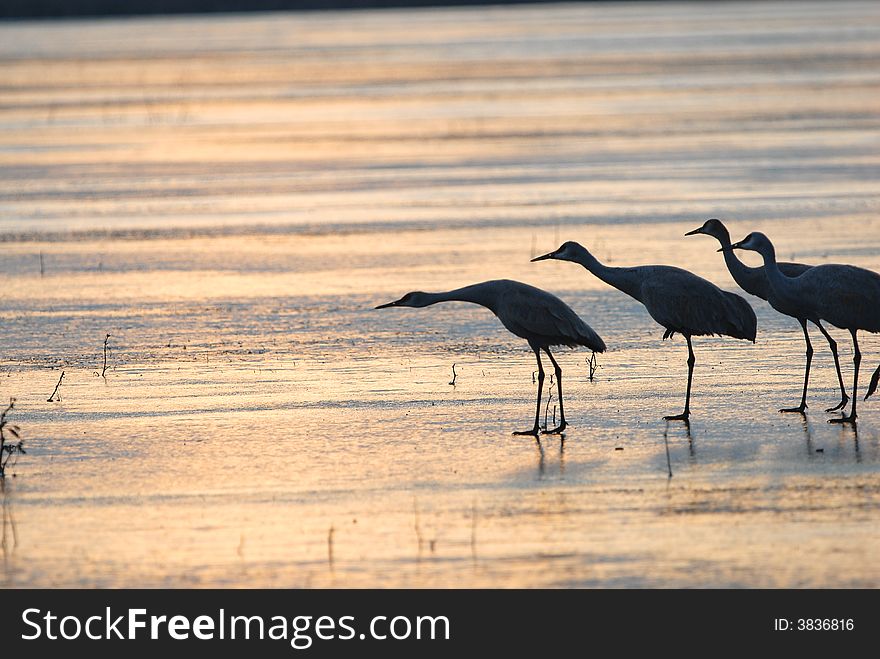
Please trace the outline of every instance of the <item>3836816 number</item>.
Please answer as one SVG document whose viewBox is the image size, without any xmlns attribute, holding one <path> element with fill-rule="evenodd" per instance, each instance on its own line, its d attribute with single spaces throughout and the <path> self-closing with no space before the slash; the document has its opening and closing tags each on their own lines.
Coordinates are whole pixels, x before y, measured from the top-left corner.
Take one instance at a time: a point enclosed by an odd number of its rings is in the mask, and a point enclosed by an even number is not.
<svg viewBox="0 0 880 659">
<path fill-rule="evenodd" d="M 797 619 L 796 629 L 800 631 L 851 631 L 855 628 L 853 619 L 833 619 L 811 618 Z"/>
</svg>

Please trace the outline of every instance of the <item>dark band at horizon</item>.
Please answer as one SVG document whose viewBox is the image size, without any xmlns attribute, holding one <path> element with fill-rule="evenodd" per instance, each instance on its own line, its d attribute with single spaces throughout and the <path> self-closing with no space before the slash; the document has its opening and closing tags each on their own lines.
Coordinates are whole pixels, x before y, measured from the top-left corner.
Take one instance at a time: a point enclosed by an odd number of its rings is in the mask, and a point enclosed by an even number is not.
<svg viewBox="0 0 880 659">
<path fill-rule="evenodd" d="M 237 12 L 286 11 L 325 11 L 330 10 L 436 7 L 451 7 L 493 5 L 549 4 L 560 0 L 126 0 L 122 2 L 115 0 L 4 0 L 0 5 L 0 19 L 39 19 L 114 16 Z M 576 2 L 605 2 L 611 0 L 572 0 Z"/>
</svg>

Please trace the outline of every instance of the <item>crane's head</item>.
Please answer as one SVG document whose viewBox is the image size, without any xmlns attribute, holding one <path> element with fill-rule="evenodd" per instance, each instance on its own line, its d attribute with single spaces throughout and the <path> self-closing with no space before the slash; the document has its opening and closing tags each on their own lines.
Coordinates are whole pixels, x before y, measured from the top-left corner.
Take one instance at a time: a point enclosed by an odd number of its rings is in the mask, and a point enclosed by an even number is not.
<svg viewBox="0 0 880 659">
<path fill-rule="evenodd" d="M 742 240 L 731 245 L 731 249 L 743 249 L 757 252 L 761 254 L 776 254 L 772 243 L 766 235 L 760 232 L 752 232 Z"/>
<path fill-rule="evenodd" d="M 720 220 L 713 218 L 705 221 L 702 226 L 686 233 L 685 236 L 700 234 L 708 235 L 717 238 L 723 247 L 717 251 L 724 251 L 726 247 L 730 242 L 729 232 Z"/>
<path fill-rule="evenodd" d="M 375 309 L 381 309 L 391 307 L 421 307 L 428 306 L 427 293 L 417 291 L 408 293 L 398 300 L 384 304 L 375 307 Z"/>
<path fill-rule="evenodd" d="M 567 241 L 556 250 L 547 254 L 530 259 L 533 262 L 550 259 L 579 262 L 579 260 L 586 251 L 579 243 L 571 241 Z"/>
</svg>

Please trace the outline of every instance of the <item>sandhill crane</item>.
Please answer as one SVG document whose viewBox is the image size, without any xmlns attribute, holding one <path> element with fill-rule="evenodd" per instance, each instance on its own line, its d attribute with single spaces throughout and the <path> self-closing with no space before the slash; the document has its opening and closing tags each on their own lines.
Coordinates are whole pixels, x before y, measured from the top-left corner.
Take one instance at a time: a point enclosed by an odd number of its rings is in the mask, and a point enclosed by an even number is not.
<svg viewBox="0 0 880 659">
<path fill-rule="evenodd" d="M 510 332 L 526 340 L 535 354 L 538 367 L 538 388 L 534 426 L 531 430 L 515 432 L 516 435 L 537 435 L 541 432 L 539 424 L 541 398 L 545 375 L 539 351 L 544 350 L 552 362 L 557 380 L 560 414 L 560 425 L 544 433 L 561 433 L 567 426 L 564 414 L 562 388 L 562 370 L 550 350 L 551 346 L 585 346 L 596 352 L 604 352 L 606 346 L 602 339 L 570 307 L 557 297 L 543 290 L 519 282 L 508 280 L 492 280 L 441 293 L 409 292 L 397 301 L 377 306 L 376 310 L 391 307 L 424 307 L 441 302 L 460 301 L 481 305 L 492 311 Z"/>
<path fill-rule="evenodd" d="M 569 241 L 553 252 L 531 259 L 535 261 L 550 259 L 570 261 L 580 264 L 600 279 L 641 302 L 655 321 L 665 328 L 664 340 L 679 332 L 685 337 L 688 348 L 688 377 L 685 407 L 681 414 L 666 416 L 666 420 L 688 420 L 690 415 L 689 405 L 695 357 L 693 351 L 691 337 L 705 335 L 725 335 L 754 342 L 756 334 L 757 322 L 753 309 L 742 297 L 722 290 L 710 282 L 686 270 L 665 265 L 650 265 L 631 267 L 610 267 L 602 264 L 582 245 Z"/>
<path fill-rule="evenodd" d="M 828 264 L 814 266 L 797 277 L 788 277 L 779 269 L 773 244 L 762 232 L 752 232 L 743 240 L 731 245 L 730 249 L 745 249 L 758 252 L 763 257 L 765 270 L 774 295 L 790 308 L 798 310 L 799 314 L 814 323 L 824 320 L 837 327 L 849 330 L 852 337 L 854 349 L 854 371 L 851 409 L 849 415 L 828 420 L 834 423 L 855 422 L 857 417 L 857 388 L 861 357 L 856 331 L 864 330 L 874 333 L 880 332 L 880 275 L 872 271 L 850 265 Z M 871 378 L 865 400 L 876 390 L 880 371 L 879 366 Z"/>
<path fill-rule="evenodd" d="M 722 247 L 717 251 L 722 252 L 729 272 L 739 286 L 748 293 L 768 301 L 773 308 L 779 312 L 797 319 L 803 329 L 806 345 L 806 363 L 802 398 L 799 406 L 792 408 L 783 408 L 779 412 L 788 412 L 803 413 L 807 407 L 806 400 L 813 350 L 807 327 L 807 319 L 798 316 L 798 310 L 789 308 L 773 295 L 764 267 L 750 267 L 743 263 L 730 248 L 731 244 L 729 232 L 721 221 L 713 218 L 708 220 L 700 227 L 686 233 L 685 235 L 705 234 L 716 238 Z M 845 387 L 840 367 L 836 342 L 820 322 L 815 323 L 829 343 L 833 356 L 841 394 L 841 401 L 835 406 L 825 410 L 831 412 L 844 408 L 849 400 Z M 800 263 L 778 262 L 778 266 L 782 273 L 789 277 L 797 277 L 813 266 Z"/>
</svg>

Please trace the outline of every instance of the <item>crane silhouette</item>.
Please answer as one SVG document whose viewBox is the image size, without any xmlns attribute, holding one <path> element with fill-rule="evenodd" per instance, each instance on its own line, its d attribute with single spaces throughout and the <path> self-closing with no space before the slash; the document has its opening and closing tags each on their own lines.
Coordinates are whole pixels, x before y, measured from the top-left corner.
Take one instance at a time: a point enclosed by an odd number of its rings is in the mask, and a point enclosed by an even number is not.
<svg viewBox="0 0 880 659">
<path fill-rule="evenodd" d="M 653 319 L 666 329 L 662 339 L 670 338 L 677 332 L 685 337 L 688 348 L 688 379 L 685 406 L 682 414 L 666 416 L 666 420 L 689 420 L 690 411 L 689 407 L 695 358 L 692 345 L 692 336 L 713 335 L 725 335 L 754 342 L 757 328 L 756 316 L 750 305 L 740 296 L 722 290 L 710 282 L 686 270 L 665 265 L 648 265 L 632 267 L 610 267 L 602 264 L 582 245 L 570 240 L 553 252 L 531 259 L 535 261 L 550 259 L 570 261 L 581 265 L 601 280 L 629 295 L 643 304 Z"/>
<path fill-rule="evenodd" d="M 861 356 L 857 335 L 858 329 L 876 333 L 880 332 L 880 275 L 872 271 L 851 265 L 827 264 L 813 266 L 797 277 L 786 276 L 777 264 L 774 245 L 763 233 L 753 232 L 741 241 L 731 245 L 728 249 L 744 249 L 757 252 L 762 256 L 767 277 L 774 296 L 789 308 L 798 310 L 799 315 L 814 323 L 824 320 L 836 327 L 848 330 L 852 337 L 854 349 L 853 361 L 854 369 L 852 396 L 852 406 L 848 415 L 828 420 L 833 423 L 855 422 L 857 417 L 857 390 Z M 871 377 L 865 400 L 873 394 L 880 378 L 880 366 Z"/>
<path fill-rule="evenodd" d="M 686 233 L 685 235 L 705 234 L 716 238 L 722 247 L 717 251 L 722 252 L 729 272 L 739 286 L 748 293 L 768 301 L 776 311 L 794 318 L 799 322 L 803 331 L 806 344 L 806 362 L 802 398 L 799 406 L 792 408 L 783 408 L 779 412 L 788 412 L 803 413 L 807 407 L 806 400 L 813 350 L 807 327 L 807 319 L 799 314 L 800 309 L 788 307 L 784 301 L 775 296 L 769 284 L 764 267 L 750 267 L 743 263 L 732 250 L 729 232 L 721 221 L 713 218 L 708 220 L 700 227 Z M 845 387 L 840 366 L 836 342 L 819 321 L 816 325 L 828 341 L 833 356 L 841 394 L 841 401 L 835 406 L 825 410 L 831 412 L 844 408 L 849 400 Z M 813 266 L 801 263 L 778 262 L 778 267 L 783 274 L 789 277 L 798 277 Z"/>
<path fill-rule="evenodd" d="M 537 437 L 541 431 L 539 421 L 542 392 L 545 376 L 540 351 L 546 352 L 554 367 L 557 382 L 561 423 L 555 428 L 543 432 L 550 434 L 562 432 L 567 426 L 564 414 L 562 384 L 562 370 L 549 348 L 560 345 L 572 347 L 585 346 L 596 352 L 605 352 L 606 346 L 602 339 L 565 302 L 548 292 L 513 280 L 492 280 L 441 293 L 411 292 L 396 301 L 377 306 L 376 310 L 391 307 L 410 307 L 421 308 L 442 302 L 457 301 L 473 303 L 487 308 L 495 314 L 505 328 L 515 335 L 526 340 L 535 354 L 538 367 L 538 385 L 535 420 L 532 430 L 514 432 L 515 435 L 532 435 Z"/>
</svg>

